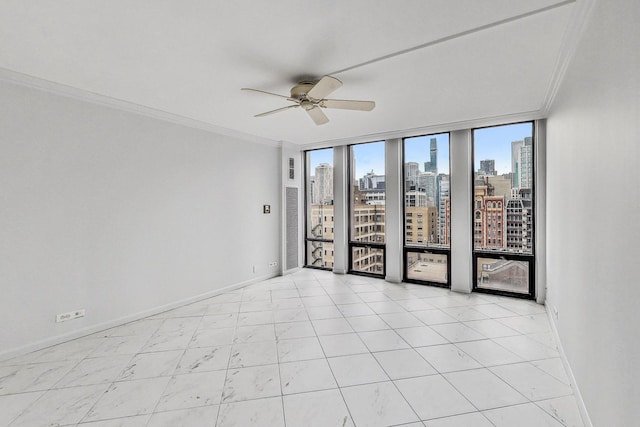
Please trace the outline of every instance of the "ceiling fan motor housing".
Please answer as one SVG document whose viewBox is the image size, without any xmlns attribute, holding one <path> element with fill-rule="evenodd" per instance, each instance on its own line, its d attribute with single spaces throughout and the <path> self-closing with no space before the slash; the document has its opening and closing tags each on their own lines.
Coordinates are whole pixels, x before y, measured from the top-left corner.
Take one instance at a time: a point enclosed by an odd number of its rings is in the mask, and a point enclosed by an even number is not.
<svg viewBox="0 0 640 427">
<path fill-rule="evenodd" d="M 342 86 L 342 82 L 335 77 L 325 76 L 318 80 L 305 80 L 301 81 L 291 89 L 289 97 L 265 91 L 248 88 L 242 88 L 242 90 L 253 91 L 283 98 L 295 104 L 256 115 L 255 117 L 263 117 L 293 108 L 302 107 L 317 125 L 322 125 L 327 123 L 329 119 L 321 110 L 325 108 L 351 110 L 370 111 L 376 106 L 373 101 L 342 100 L 338 99 L 325 99 L 326 96 L 332 93 Z"/>
<path fill-rule="evenodd" d="M 291 89 L 291 98 L 298 100 L 307 100 L 307 94 L 313 87 L 317 82 L 307 81 L 303 81 L 298 84 Z"/>
</svg>

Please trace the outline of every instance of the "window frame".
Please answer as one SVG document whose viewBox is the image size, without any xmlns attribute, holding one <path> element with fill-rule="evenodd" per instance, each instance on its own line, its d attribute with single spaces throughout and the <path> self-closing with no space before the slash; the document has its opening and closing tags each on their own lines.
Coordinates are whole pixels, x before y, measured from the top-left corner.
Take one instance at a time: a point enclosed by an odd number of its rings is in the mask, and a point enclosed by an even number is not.
<svg viewBox="0 0 640 427">
<path fill-rule="evenodd" d="M 348 207 L 347 236 L 348 260 L 347 273 L 350 274 L 378 278 L 384 278 L 386 275 L 386 260 L 387 256 L 386 245 L 386 167 L 385 170 L 385 243 L 369 242 L 359 242 L 352 240 L 356 224 L 353 199 L 353 189 L 354 183 L 351 182 L 351 177 L 356 181 L 355 172 L 351 170 L 354 163 L 352 148 L 358 145 L 376 143 L 382 142 L 386 148 L 386 140 L 377 140 L 375 141 L 364 142 L 347 145 L 347 193 Z M 380 274 L 354 270 L 353 265 L 353 248 L 381 249 L 383 256 L 383 264 L 382 273 Z M 385 163 L 386 161 L 386 151 L 385 154 Z"/>
<path fill-rule="evenodd" d="M 506 123 L 495 125 L 476 127 L 470 129 L 471 135 L 471 190 L 470 198 L 471 202 L 470 221 L 471 228 L 470 232 L 471 240 L 472 268 L 472 292 L 483 293 L 532 300 L 536 300 L 536 276 L 535 272 L 536 260 L 536 237 L 537 233 L 536 226 L 536 179 L 537 165 L 536 146 L 537 142 L 536 125 L 536 120 L 528 120 L 518 122 Z M 476 220 L 475 215 L 475 130 L 494 128 L 520 124 L 531 124 L 532 147 L 531 152 L 531 190 L 532 194 L 531 217 L 531 253 L 521 253 L 504 251 L 493 249 L 476 249 L 474 241 L 475 235 L 474 224 Z M 478 258 L 484 258 L 520 261 L 528 263 L 528 293 L 522 293 L 503 290 L 485 288 L 478 286 Z M 507 219 L 506 206 L 503 206 L 504 212 L 502 219 L 503 224 Z M 503 238 L 508 240 L 508 234 L 505 229 Z"/>
<path fill-rule="evenodd" d="M 307 150 L 304 151 L 304 201 L 305 199 L 304 208 L 304 243 L 303 247 L 304 251 L 304 267 L 327 271 L 333 271 L 332 267 L 317 266 L 309 263 L 309 257 L 310 255 L 308 249 L 309 242 L 332 243 L 330 244 L 335 245 L 334 240 L 335 239 L 326 239 L 310 238 L 308 231 L 310 216 L 309 207 L 310 209 L 309 196 L 309 192 L 310 162 L 308 157 L 311 152 L 325 150 L 330 148 L 333 153 L 334 147 L 325 147 L 327 148 L 322 148 Z M 326 250 L 323 244 L 323 251 Z M 335 251 L 335 246 L 334 247 L 333 251 Z"/>
<path fill-rule="evenodd" d="M 405 177 L 406 171 L 406 165 L 405 144 L 406 140 L 419 137 L 427 137 L 447 134 L 449 145 L 449 197 L 450 205 L 452 200 L 451 187 L 452 178 L 451 169 L 451 131 L 428 134 L 402 137 L 402 155 L 401 159 L 402 183 L 402 191 L 401 195 L 402 205 L 402 242 L 403 264 L 402 268 L 403 272 L 403 282 L 415 284 L 425 285 L 451 289 L 451 243 L 446 247 L 429 246 L 428 239 L 426 244 L 418 244 L 408 245 L 406 241 L 407 214 L 406 209 L 406 181 Z M 446 255 L 447 263 L 447 283 L 436 282 L 413 279 L 408 277 L 408 254 L 412 252 L 415 253 L 431 253 L 439 255 Z M 451 229 L 454 224 L 450 224 L 449 236 L 451 236 Z M 425 219 L 420 215 L 420 222 Z"/>
</svg>

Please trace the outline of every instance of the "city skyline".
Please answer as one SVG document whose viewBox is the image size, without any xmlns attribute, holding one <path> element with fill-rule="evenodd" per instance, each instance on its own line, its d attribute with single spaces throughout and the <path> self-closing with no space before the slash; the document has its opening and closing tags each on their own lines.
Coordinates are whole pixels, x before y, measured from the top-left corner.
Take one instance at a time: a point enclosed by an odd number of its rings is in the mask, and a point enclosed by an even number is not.
<svg viewBox="0 0 640 427">
<path fill-rule="evenodd" d="M 533 246 L 532 178 L 533 164 L 532 123 L 473 130 L 474 148 L 473 250 L 515 253 L 531 253 Z M 403 140 L 403 166 L 404 197 L 404 244 L 410 247 L 447 247 L 450 242 L 450 208 L 449 133 L 407 138 Z M 384 160 L 385 156 L 385 141 L 349 146 L 351 152 L 349 164 L 356 169 L 351 174 L 352 183 L 351 228 L 350 239 L 359 242 L 385 242 L 385 209 L 386 201 Z M 309 172 L 310 177 L 308 191 L 311 213 L 311 263 L 328 266 L 333 264 L 333 250 L 325 240 L 333 238 L 333 225 L 332 182 L 333 148 L 308 152 Z M 379 254 L 362 247 L 355 249 L 352 268 L 359 271 L 378 273 L 384 268 Z M 491 271 L 482 270 L 482 285 L 486 287 L 509 269 L 511 264 L 502 264 Z M 406 259 L 412 266 L 419 261 Z M 440 280 L 447 281 L 446 273 Z"/>
<path fill-rule="evenodd" d="M 533 137 L 532 124 L 528 122 L 517 124 L 483 128 L 474 130 L 474 172 L 478 171 L 481 160 L 494 160 L 496 170 L 499 175 L 511 173 L 511 142 L 516 141 L 522 141 L 526 137 Z M 430 160 L 429 144 L 430 138 L 436 138 L 438 151 L 438 173 L 449 174 L 449 133 L 437 134 L 406 138 L 404 146 L 404 162 L 418 162 L 421 172 L 424 172 L 424 163 Z M 352 146 L 357 155 L 355 177 L 360 178 L 373 170 L 376 175 L 385 175 L 384 154 L 384 140 L 370 143 L 356 144 Z M 323 162 L 333 165 L 333 148 L 312 150 L 310 158 L 310 171 L 314 171 L 316 166 Z"/>
<path fill-rule="evenodd" d="M 532 123 L 525 123 L 484 128 L 474 130 L 474 173 L 480 169 L 480 161 L 487 160 L 495 160 L 495 169 L 498 175 L 506 174 L 512 172 L 511 168 L 511 143 L 514 141 L 523 141 L 525 137 L 533 137 Z"/>
<path fill-rule="evenodd" d="M 420 172 L 425 172 L 425 162 L 430 162 L 430 141 L 435 138 L 437 143 L 437 172 L 440 174 L 449 174 L 449 133 L 430 135 L 407 138 L 404 141 L 404 163 L 415 162 L 419 165 Z"/>
</svg>

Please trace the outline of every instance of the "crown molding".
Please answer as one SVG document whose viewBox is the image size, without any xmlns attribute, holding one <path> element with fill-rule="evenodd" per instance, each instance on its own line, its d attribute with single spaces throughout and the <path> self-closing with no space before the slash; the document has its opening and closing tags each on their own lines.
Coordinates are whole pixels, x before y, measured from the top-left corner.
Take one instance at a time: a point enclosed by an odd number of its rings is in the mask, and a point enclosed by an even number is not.
<svg viewBox="0 0 640 427">
<path fill-rule="evenodd" d="M 568 68 L 577 50 L 580 41 L 586 29 L 587 24 L 590 19 L 594 8 L 595 0 L 580 0 L 575 3 L 573 14 L 565 31 L 556 63 L 541 106 L 541 111 L 548 115 L 554 102 L 555 98 L 564 79 Z"/>
<path fill-rule="evenodd" d="M 462 121 L 452 122 L 413 128 L 396 130 L 339 139 L 329 140 L 321 142 L 302 145 L 298 146 L 300 150 L 306 150 L 324 148 L 368 142 L 378 141 L 396 138 L 403 138 L 441 133 L 474 128 L 507 124 L 541 119 L 546 118 L 546 112 L 539 110 L 502 115 L 492 116 Z"/>
<path fill-rule="evenodd" d="M 3 68 L 0 68 L 0 81 L 50 93 L 60 96 L 109 108 L 139 115 L 199 130 L 214 134 L 221 135 L 249 142 L 276 147 L 280 147 L 282 142 L 218 126 L 205 122 L 135 103 L 115 98 L 74 87 Z"/>
</svg>

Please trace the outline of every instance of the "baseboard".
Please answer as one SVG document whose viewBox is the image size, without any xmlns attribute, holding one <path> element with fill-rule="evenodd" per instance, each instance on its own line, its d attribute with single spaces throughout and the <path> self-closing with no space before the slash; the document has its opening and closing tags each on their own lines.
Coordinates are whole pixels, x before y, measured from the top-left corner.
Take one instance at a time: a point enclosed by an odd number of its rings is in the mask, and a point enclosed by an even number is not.
<svg viewBox="0 0 640 427">
<path fill-rule="evenodd" d="M 218 289 L 170 303 L 145 310 L 115 319 L 56 336 L 47 338 L 24 346 L 0 352 L 0 362 L 9 359 L 79 338 L 154 315 L 183 306 L 207 299 L 217 295 L 237 289 L 265 280 L 278 276 L 279 274 L 270 274 L 234 284 Z"/>
<path fill-rule="evenodd" d="M 591 421 L 582 396 L 580 392 L 572 370 L 562 346 L 559 336 L 555 319 L 550 310 L 551 305 L 548 300 L 545 306 L 547 314 L 558 349 L 560 357 L 570 382 L 570 385 L 574 393 L 577 405 L 585 427 L 594 427 Z"/>
</svg>

